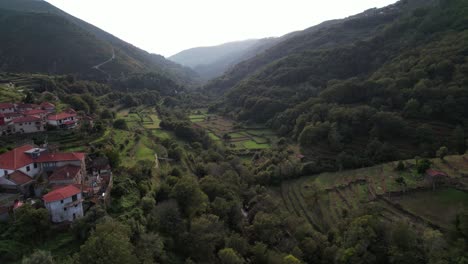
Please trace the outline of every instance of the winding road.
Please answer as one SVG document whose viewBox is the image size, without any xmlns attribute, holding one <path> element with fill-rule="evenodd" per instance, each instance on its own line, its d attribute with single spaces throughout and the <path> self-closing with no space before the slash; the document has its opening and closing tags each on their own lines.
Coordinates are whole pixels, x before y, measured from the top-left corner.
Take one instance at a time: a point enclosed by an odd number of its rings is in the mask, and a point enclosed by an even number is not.
<svg viewBox="0 0 468 264">
<path fill-rule="evenodd" d="M 92 69 L 98 70 L 99 71 L 103 73 L 104 74 L 108 75 L 109 79 L 110 79 L 111 75 L 99 68 L 101 67 L 108 63 L 112 62 L 115 58 L 116 57 L 115 55 L 115 51 L 113 47 L 112 48 L 112 54 L 111 58 L 99 64 L 92 67 Z"/>
</svg>

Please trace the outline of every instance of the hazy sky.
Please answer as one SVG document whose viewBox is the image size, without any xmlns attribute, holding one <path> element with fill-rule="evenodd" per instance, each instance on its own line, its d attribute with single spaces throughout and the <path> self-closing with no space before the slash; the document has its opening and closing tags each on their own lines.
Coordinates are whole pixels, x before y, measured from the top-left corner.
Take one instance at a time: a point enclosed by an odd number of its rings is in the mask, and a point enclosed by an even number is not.
<svg viewBox="0 0 468 264">
<path fill-rule="evenodd" d="M 128 42 L 148 51 L 166 56 L 172 55 L 185 49 L 201 46 L 210 46 L 232 41 L 283 35 L 292 31 L 301 30 L 330 19 L 341 18 L 361 12 L 369 8 L 386 6 L 397 1 L 394 0 L 270 0 L 45 0 L 73 15 L 99 27 Z"/>
</svg>

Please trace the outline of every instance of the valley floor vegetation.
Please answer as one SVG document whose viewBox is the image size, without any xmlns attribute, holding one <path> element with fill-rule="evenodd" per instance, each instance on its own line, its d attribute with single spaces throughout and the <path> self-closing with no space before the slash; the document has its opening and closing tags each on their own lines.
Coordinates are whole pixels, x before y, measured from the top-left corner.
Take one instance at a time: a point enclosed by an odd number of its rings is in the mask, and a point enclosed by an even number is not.
<svg viewBox="0 0 468 264">
<path fill-rule="evenodd" d="M 74 130 L 46 132 L 0 137 L 0 154 L 26 142 L 55 145 L 58 150 L 83 151 L 92 156 L 107 157 L 114 173 L 110 203 L 106 205 L 88 204 L 84 217 L 68 225 L 51 225 L 47 211 L 40 204 L 20 207 L 9 221 L 0 224 L 0 263 L 97 263 L 240 264 L 244 263 L 275 264 L 321 263 L 352 264 L 357 263 L 460 264 L 468 262 L 468 119 L 468 2 L 464 0 L 402 0 L 393 5 L 340 20 L 331 21 L 286 37 L 276 45 L 230 68 L 224 75 L 196 88 L 187 69 L 114 41 L 112 45 L 104 41 L 99 30 L 100 41 L 83 34 L 86 44 L 100 50 L 96 57 L 105 60 L 110 46 L 118 46 L 116 60 L 102 68 L 110 74 L 92 79 L 87 73 L 55 75 L 51 65 L 24 65 L 7 53 L 8 60 L 19 64 L 0 65 L 0 102 L 51 102 L 60 109 L 70 107 L 94 119 L 93 126 L 83 125 Z M 0 15 L 12 23 L 18 14 L 0 10 Z M 100 73 L 88 67 L 86 56 L 79 58 L 79 63 L 94 75 Z M 83 31 L 59 19 L 69 33 Z M 49 74 L 18 73 L 29 67 Z M 33 12 L 27 14 L 26 26 L 38 19 Z M 51 23 L 58 19 L 50 14 L 40 14 Z M 157 63 L 164 63 L 164 71 L 155 71 Z"/>
</svg>

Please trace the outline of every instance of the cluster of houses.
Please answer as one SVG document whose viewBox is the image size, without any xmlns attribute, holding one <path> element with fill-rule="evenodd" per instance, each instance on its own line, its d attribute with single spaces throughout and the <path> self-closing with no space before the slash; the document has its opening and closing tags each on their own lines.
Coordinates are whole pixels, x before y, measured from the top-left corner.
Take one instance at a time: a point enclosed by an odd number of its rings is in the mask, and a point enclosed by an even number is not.
<svg viewBox="0 0 468 264">
<path fill-rule="evenodd" d="M 98 157 L 91 160 L 84 152 L 54 152 L 45 147 L 39 147 L 32 145 L 24 145 L 0 155 L 0 220 L 6 220 L 20 207 L 27 201 L 32 202 L 41 199 L 49 212 L 52 223 L 71 222 L 84 215 L 83 202 L 88 200 L 92 203 L 97 203 L 109 195 L 112 179 L 112 175 L 109 164 L 106 158 Z"/>
<path fill-rule="evenodd" d="M 50 125 L 52 127 L 60 129 L 74 129 L 78 124 L 79 119 L 76 112 L 72 109 L 69 109 L 63 112 L 57 113 L 55 105 L 48 102 L 44 102 L 40 104 L 12 103 L 0 103 L 0 136 L 3 135 L 30 133 L 45 131 L 46 125 Z"/>
</svg>

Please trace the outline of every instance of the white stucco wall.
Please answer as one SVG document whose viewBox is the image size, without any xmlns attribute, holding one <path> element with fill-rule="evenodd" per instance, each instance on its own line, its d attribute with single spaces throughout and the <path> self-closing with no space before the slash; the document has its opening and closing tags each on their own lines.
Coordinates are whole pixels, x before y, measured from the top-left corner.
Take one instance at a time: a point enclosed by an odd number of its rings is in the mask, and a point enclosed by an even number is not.
<svg viewBox="0 0 468 264">
<path fill-rule="evenodd" d="M 44 131 L 44 127 L 42 123 L 43 122 L 26 122 L 24 123 L 16 123 L 15 126 L 15 132 L 18 133 L 32 133 L 37 132 Z M 38 123 L 40 124 L 35 124 Z"/>
<path fill-rule="evenodd" d="M 15 109 L 13 108 L 6 108 L 4 109 L 0 109 L 0 113 L 11 113 L 15 112 Z"/>
<path fill-rule="evenodd" d="M 80 202 L 76 205 L 71 206 L 67 207 L 68 204 L 72 203 L 72 196 L 61 201 L 56 201 L 48 203 L 44 203 L 49 212 L 51 217 L 51 221 L 57 223 L 65 221 L 73 221 L 83 216 L 83 211 L 82 202 Z M 80 192 L 77 196 L 77 199 L 80 200 L 83 198 Z M 74 215 L 75 213 L 75 219 Z"/>
<path fill-rule="evenodd" d="M 34 163 L 31 163 L 19 169 L 22 172 L 33 178 L 40 173 L 41 169 L 41 167 L 39 163 L 35 163 L 37 164 L 37 168 L 34 168 Z M 28 172 L 27 166 L 28 168 L 28 165 L 30 170 Z"/>
</svg>

